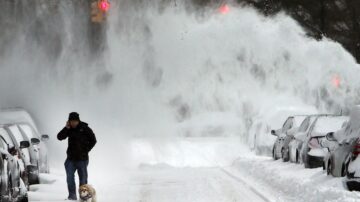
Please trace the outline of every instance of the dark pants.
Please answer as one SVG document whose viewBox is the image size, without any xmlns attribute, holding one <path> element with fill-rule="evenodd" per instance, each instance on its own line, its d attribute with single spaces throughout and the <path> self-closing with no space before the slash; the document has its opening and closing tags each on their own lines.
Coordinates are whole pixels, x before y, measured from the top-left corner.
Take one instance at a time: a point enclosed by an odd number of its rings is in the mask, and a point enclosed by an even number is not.
<svg viewBox="0 0 360 202">
<path fill-rule="evenodd" d="M 79 177 L 80 186 L 86 184 L 87 184 L 88 175 L 87 171 L 87 167 L 89 162 L 88 160 L 84 161 L 74 161 L 67 159 L 65 162 L 65 166 L 67 178 L 67 182 L 69 194 L 69 198 L 76 199 L 76 190 L 75 177 L 75 173 L 77 170 Z"/>
</svg>

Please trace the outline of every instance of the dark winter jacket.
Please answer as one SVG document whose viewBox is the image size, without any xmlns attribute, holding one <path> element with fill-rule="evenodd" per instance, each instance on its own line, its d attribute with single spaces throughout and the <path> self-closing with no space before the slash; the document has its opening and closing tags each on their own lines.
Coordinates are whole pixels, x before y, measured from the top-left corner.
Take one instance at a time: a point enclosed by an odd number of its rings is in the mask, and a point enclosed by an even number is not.
<svg viewBox="0 0 360 202">
<path fill-rule="evenodd" d="M 69 129 L 65 127 L 58 133 L 57 138 L 60 140 L 64 140 L 68 137 L 68 142 L 67 157 L 69 160 L 80 161 L 88 160 L 89 159 L 88 154 L 90 151 L 95 145 L 97 141 L 95 135 L 87 123 L 82 122 L 81 121 L 77 127 L 78 128 L 71 128 Z"/>
</svg>

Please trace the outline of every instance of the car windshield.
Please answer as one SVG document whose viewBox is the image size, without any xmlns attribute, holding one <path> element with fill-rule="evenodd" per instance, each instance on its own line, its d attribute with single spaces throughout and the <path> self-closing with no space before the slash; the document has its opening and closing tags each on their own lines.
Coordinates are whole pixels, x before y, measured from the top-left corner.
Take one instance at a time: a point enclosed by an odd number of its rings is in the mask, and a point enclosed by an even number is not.
<svg viewBox="0 0 360 202">
<path fill-rule="evenodd" d="M 319 117 L 315 124 L 314 128 L 313 133 L 325 135 L 329 132 L 334 132 L 340 129 L 343 123 L 349 119 L 346 117 L 339 117 L 335 116 L 333 117 Z"/>
<path fill-rule="evenodd" d="M 24 124 L 20 124 L 19 126 L 20 128 L 30 140 L 32 138 L 37 138 L 37 137 L 34 133 L 33 129 L 28 125 Z"/>
<path fill-rule="evenodd" d="M 310 118 L 306 118 L 301 124 L 299 128 L 299 132 L 306 132 L 306 131 L 308 128 L 310 124 Z"/>
</svg>

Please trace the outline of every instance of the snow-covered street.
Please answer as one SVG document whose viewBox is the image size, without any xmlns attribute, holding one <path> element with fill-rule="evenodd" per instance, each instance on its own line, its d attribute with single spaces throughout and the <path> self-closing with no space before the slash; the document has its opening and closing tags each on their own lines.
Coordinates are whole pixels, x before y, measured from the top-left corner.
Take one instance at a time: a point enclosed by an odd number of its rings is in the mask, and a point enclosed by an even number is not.
<svg viewBox="0 0 360 202">
<path fill-rule="evenodd" d="M 189 201 L 200 202 L 229 202 L 252 201 L 260 202 L 265 201 L 354 201 L 360 198 L 360 193 L 346 191 L 342 183 L 343 178 L 334 178 L 329 176 L 321 169 L 306 169 L 301 165 L 284 163 L 280 160 L 276 161 L 268 157 L 257 157 L 245 148 L 238 148 L 234 138 L 209 138 L 205 140 L 189 138 L 163 145 L 163 148 L 155 148 L 159 151 L 167 151 L 156 159 L 142 157 L 143 163 L 138 164 L 137 169 L 115 168 L 105 168 L 101 166 L 92 165 L 90 171 L 90 182 L 96 187 L 99 201 L 114 202 L 130 201 L 139 202 L 159 202 L 176 201 L 185 202 Z M 41 174 L 41 184 L 31 186 L 29 194 L 31 201 L 64 201 L 67 193 L 64 171 L 54 170 L 52 174 Z M 146 148 L 152 143 L 143 139 L 141 140 L 134 140 L 133 145 Z M 180 162 L 170 158 L 177 154 Z M 156 152 L 152 150 L 145 153 L 150 154 Z"/>
<path fill-rule="evenodd" d="M 228 154 L 228 163 L 236 152 L 243 150 L 237 148 L 233 138 L 228 139 L 220 138 L 212 138 L 205 141 L 200 139 L 180 140 L 178 145 L 170 144 L 176 147 L 170 149 L 168 144 L 167 149 L 177 152 L 181 152 L 177 158 L 185 160 L 182 162 L 177 162 L 172 161 L 174 165 L 167 164 L 170 162 L 153 162 L 154 164 L 147 162 L 140 163 L 137 169 L 129 170 L 126 169 L 118 170 L 111 168 L 104 172 L 95 170 L 103 167 L 94 165 L 90 171 L 90 176 L 92 171 L 101 173 L 102 174 L 91 177 L 93 184 L 97 189 L 99 201 L 137 201 L 141 202 L 150 201 L 158 202 L 173 201 L 194 201 L 199 202 L 212 201 L 216 202 L 223 201 L 272 201 L 270 196 L 262 193 L 242 179 L 242 175 L 232 173 L 227 170 L 226 161 L 218 162 L 217 158 L 219 158 L 224 152 Z M 66 197 L 66 185 L 64 172 L 53 172 L 58 174 L 42 174 L 42 184 L 32 186 L 29 193 L 30 201 L 63 201 Z M 144 140 L 134 142 L 135 146 L 144 147 L 149 143 Z M 184 163 L 188 166 L 179 167 L 173 166 L 178 163 Z M 147 151 L 148 154 L 155 151 Z M 174 154 L 169 154 L 168 158 Z M 210 153 L 212 151 L 216 153 Z"/>
<path fill-rule="evenodd" d="M 122 201 L 146 202 L 145 201 L 157 202 L 178 201 L 176 202 L 196 201 L 194 202 L 219 201 L 268 201 L 267 199 L 255 192 L 247 186 L 243 184 L 223 173 L 222 169 L 216 168 L 183 168 L 161 167 L 156 166 L 142 169 L 127 173 L 122 173 L 127 175 L 126 179 L 121 178 L 117 178 L 115 182 L 99 185 L 97 187 L 99 201 L 115 202 Z M 53 176 L 44 175 L 43 178 L 47 178 L 49 181 L 43 180 L 45 184 L 35 185 L 31 188 L 30 197 L 30 201 L 63 201 L 66 197 L 66 182 L 64 181 L 65 175 Z"/>
</svg>

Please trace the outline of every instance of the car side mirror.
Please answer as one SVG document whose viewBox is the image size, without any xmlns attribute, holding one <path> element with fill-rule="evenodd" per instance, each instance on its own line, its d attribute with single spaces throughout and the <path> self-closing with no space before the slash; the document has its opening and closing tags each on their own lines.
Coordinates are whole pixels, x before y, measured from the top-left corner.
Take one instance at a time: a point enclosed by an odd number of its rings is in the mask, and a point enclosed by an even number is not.
<svg viewBox="0 0 360 202">
<path fill-rule="evenodd" d="M 49 135 L 45 134 L 44 134 L 42 135 L 41 136 L 41 141 L 44 141 L 45 142 L 49 140 L 50 139 Z"/>
<path fill-rule="evenodd" d="M 271 130 L 271 135 L 277 136 L 279 135 L 277 135 L 275 130 Z"/>
<path fill-rule="evenodd" d="M 36 145 L 40 144 L 40 140 L 37 138 L 31 138 L 31 144 Z"/>
<path fill-rule="evenodd" d="M 30 147 L 30 145 L 29 141 L 21 141 L 20 144 L 20 149 L 22 149 Z"/>
<path fill-rule="evenodd" d="M 334 132 L 329 132 L 328 134 L 327 132 L 326 138 L 327 140 L 332 141 L 336 141 L 336 140 L 334 136 Z"/>
</svg>

